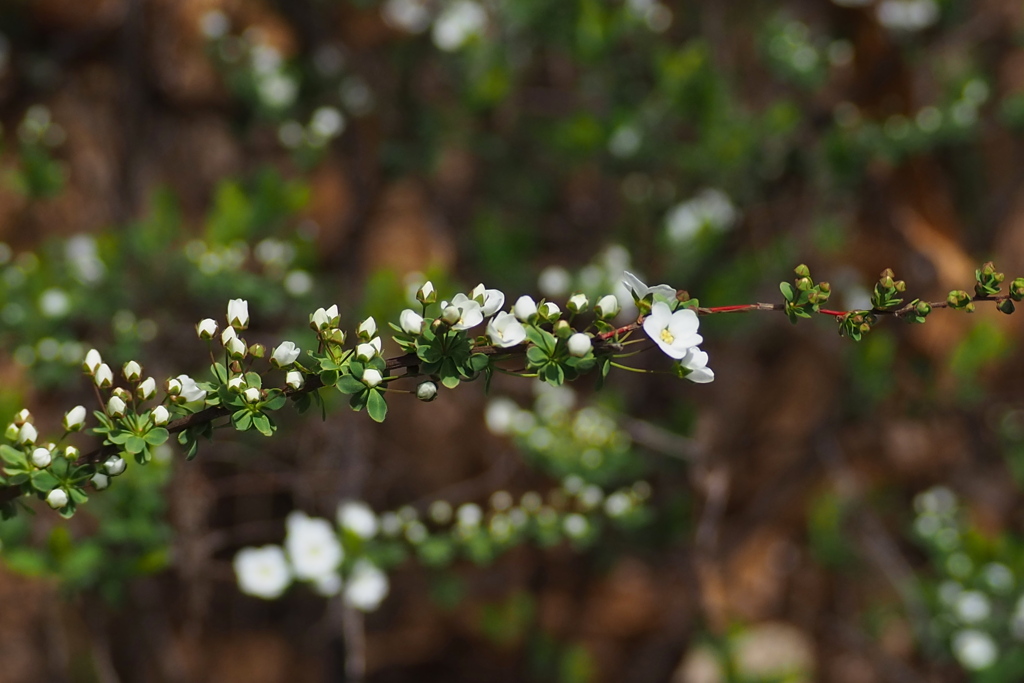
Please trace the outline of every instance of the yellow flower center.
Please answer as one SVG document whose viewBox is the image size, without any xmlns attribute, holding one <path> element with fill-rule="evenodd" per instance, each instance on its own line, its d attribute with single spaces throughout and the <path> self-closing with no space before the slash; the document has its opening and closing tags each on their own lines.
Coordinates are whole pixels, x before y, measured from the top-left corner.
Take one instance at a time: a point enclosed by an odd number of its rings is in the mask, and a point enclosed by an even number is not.
<svg viewBox="0 0 1024 683">
<path fill-rule="evenodd" d="M 661 331 L 660 336 L 663 341 L 668 344 L 673 344 L 675 339 L 675 338 L 670 332 L 667 327 Z"/>
</svg>

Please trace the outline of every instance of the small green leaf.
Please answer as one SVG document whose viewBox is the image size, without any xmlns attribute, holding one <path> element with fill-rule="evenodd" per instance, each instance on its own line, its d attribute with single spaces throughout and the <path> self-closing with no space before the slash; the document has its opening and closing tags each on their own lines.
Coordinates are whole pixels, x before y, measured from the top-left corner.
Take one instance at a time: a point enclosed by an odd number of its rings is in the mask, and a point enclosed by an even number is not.
<svg viewBox="0 0 1024 683">
<path fill-rule="evenodd" d="M 247 409 L 241 409 L 232 414 L 231 418 L 234 428 L 239 431 L 246 431 L 253 426 L 253 415 L 251 411 Z"/>
<path fill-rule="evenodd" d="M 143 438 L 135 435 L 131 435 L 124 444 L 125 451 L 134 455 L 141 453 L 146 450 L 147 444 Z"/>
<path fill-rule="evenodd" d="M 261 413 L 259 413 L 252 416 L 252 424 L 259 432 L 265 436 L 272 436 L 277 426 L 271 421 L 269 417 Z"/>
<path fill-rule="evenodd" d="M 59 485 L 60 481 L 47 470 L 39 470 L 30 474 L 31 484 L 34 489 L 42 493 L 47 493 Z"/>
<path fill-rule="evenodd" d="M 169 437 L 169 433 L 168 430 L 162 427 L 156 427 L 151 429 L 145 434 L 144 439 L 146 443 L 152 446 L 157 446 L 161 445 L 167 441 Z"/>
<path fill-rule="evenodd" d="M 339 381 L 339 374 L 337 370 L 326 370 L 328 371 L 322 371 L 319 376 L 324 387 L 334 386 Z"/>
<path fill-rule="evenodd" d="M 474 354 L 469 357 L 467 365 L 472 371 L 477 372 L 482 371 L 489 366 L 490 360 L 488 356 L 484 354 Z"/>
<path fill-rule="evenodd" d="M 366 389 L 366 385 L 362 382 L 351 375 L 346 374 L 338 378 L 336 385 L 339 392 L 346 394 L 358 394 Z"/>
<path fill-rule="evenodd" d="M 0 445 L 0 457 L 5 462 L 11 465 L 23 467 L 27 465 L 27 458 L 25 453 L 6 444 Z"/>
<path fill-rule="evenodd" d="M 786 301 L 790 302 L 794 301 L 795 293 L 793 285 L 788 282 L 784 281 L 780 283 L 780 290 L 784 297 Z"/>
<path fill-rule="evenodd" d="M 367 412 L 373 420 L 379 423 L 383 422 L 386 417 L 387 411 L 387 403 L 380 391 L 373 389 L 368 392 L 367 403 Z"/>
</svg>

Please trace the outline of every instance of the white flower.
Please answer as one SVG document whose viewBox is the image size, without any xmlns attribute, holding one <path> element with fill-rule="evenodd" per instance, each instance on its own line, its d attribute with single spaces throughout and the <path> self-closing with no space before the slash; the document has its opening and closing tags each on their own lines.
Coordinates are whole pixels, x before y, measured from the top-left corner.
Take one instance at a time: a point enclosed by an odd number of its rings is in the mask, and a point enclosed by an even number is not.
<svg viewBox="0 0 1024 683">
<path fill-rule="evenodd" d="M 325 597 L 332 597 L 340 593 L 342 586 L 342 580 L 339 574 L 335 573 L 330 573 L 318 577 L 313 580 L 313 588 L 318 595 Z"/>
<path fill-rule="evenodd" d="M 234 336 L 227 340 L 225 344 L 225 348 L 231 358 L 238 360 L 245 358 L 248 350 L 244 341 L 236 336 Z"/>
<path fill-rule="evenodd" d="M 485 422 L 489 430 L 493 433 L 500 436 L 509 434 L 512 430 L 512 425 L 515 418 L 519 411 L 519 406 L 509 398 L 501 397 L 490 400 L 485 411 Z"/>
<path fill-rule="evenodd" d="M 957 632 L 953 637 L 952 642 L 953 654 L 964 668 L 973 671 L 985 669 L 994 663 L 998 655 L 997 645 L 989 634 L 977 629 L 965 629 Z"/>
<path fill-rule="evenodd" d="M 876 13 L 878 20 L 885 28 L 896 31 L 918 31 L 933 25 L 939 18 L 939 7 L 934 0 L 886 0 L 877 6 Z"/>
<path fill-rule="evenodd" d="M 194 402 L 206 399 L 206 391 L 198 387 L 197 383 L 187 375 L 181 374 L 176 379 L 180 386 L 180 395 L 184 398 L 186 402 Z"/>
<path fill-rule="evenodd" d="M 26 422 L 19 428 L 17 442 L 21 444 L 34 444 L 38 436 L 38 433 L 35 427 L 30 423 Z"/>
<path fill-rule="evenodd" d="M 113 373 L 110 367 L 106 363 L 102 363 L 95 369 L 94 380 L 97 387 L 104 388 L 111 387 L 113 380 Z"/>
<path fill-rule="evenodd" d="M 319 308 L 310 316 L 310 327 L 315 330 L 323 330 L 334 325 L 336 320 L 339 316 L 337 305 L 332 305 L 329 309 Z"/>
<path fill-rule="evenodd" d="M 297 360 L 300 354 L 300 350 L 292 341 L 284 341 L 272 352 L 271 362 L 277 367 L 282 368 L 290 366 Z"/>
<path fill-rule="evenodd" d="M 109 477 L 105 474 L 96 471 L 90 480 L 96 490 L 103 490 L 109 487 L 110 481 Z"/>
<path fill-rule="evenodd" d="M 362 539 L 371 539 L 378 533 L 379 525 L 376 515 L 368 505 L 360 501 L 343 501 L 339 506 L 337 512 L 338 523 L 341 528 L 350 531 Z"/>
<path fill-rule="evenodd" d="M 149 377 L 141 382 L 137 389 L 137 395 L 142 400 L 148 400 L 154 397 L 157 389 L 155 378 Z"/>
<path fill-rule="evenodd" d="M 482 313 L 484 317 L 488 317 L 500 310 L 504 303 L 505 299 L 504 293 L 496 289 L 486 289 L 484 285 L 480 282 L 471 292 L 471 298 L 481 303 Z"/>
<path fill-rule="evenodd" d="M 68 432 L 72 432 L 80 430 L 83 426 L 86 418 L 87 412 L 84 406 L 79 405 L 73 408 L 65 414 L 63 421 L 64 430 Z"/>
<path fill-rule="evenodd" d="M 679 361 L 681 366 L 685 368 L 689 371 L 685 376 L 687 379 L 696 383 L 711 383 L 714 379 L 714 373 L 711 369 L 707 367 L 708 357 L 707 353 L 695 346 L 687 349 L 686 353 Z"/>
<path fill-rule="evenodd" d="M 227 385 L 228 390 L 236 393 L 240 393 L 247 387 L 244 376 L 237 376 L 229 379 Z"/>
<path fill-rule="evenodd" d="M 221 337 L 221 341 L 222 345 L 226 347 L 231 340 L 237 338 L 237 333 L 233 327 L 228 327 L 222 332 Z"/>
<path fill-rule="evenodd" d="M 592 342 L 588 334 L 578 332 L 570 336 L 567 342 L 567 348 L 571 356 L 584 357 L 589 353 L 592 347 Z"/>
<path fill-rule="evenodd" d="M 356 346 L 356 357 L 363 361 L 368 361 L 375 357 L 378 352 L 378 348 L 372 344 L 368 343 L 362 343 Z"/>
<path fill-rule="evenodd" d="M 363 611 L 371 611 L 376 610 L 389 591 L 389 582 L 386 574 L 366 559 L 359 559 L 354 565 L 344 586 L 344 601 L 349 605 Z"/>
<path fill-rule="evenodd" d="M 974 590 L 968 590 L 959 594 L 954 605 L 954 611 L 962 622 L 967 623 L 975 623 L 983 621 L 989 617 L 991 613 L 991 603 L 988 597 L 980 591 Z"/>
<path fill-rule="evenodd" d="M 400 316 L 400 326 L 406 333 L 416 335 L 422 331 L 424 321 L 423 317 L 411 309 L 404 309 Z"/>
<path fill-rule="evenodd" d="M 31 457 L 32 462 L 36 467 L 41 469 L 49 466 L 52 460 L 52 455 L 48 449 L 40 447 L 33 450 Z"/>
<path fill-rule="evenodd" d="M 90 374 L 95 373 L 97 368 L 99 367 L 102 362 L 101 354 L 94 348 L 88 351 L 83 362 L 83 368 Z"/>
<path fill-rule="evenodd" d="M 54 509 L 59 509 L 65 507 L 68 503 L 69 497 L 66 491 L 60 488 L 57 488 L 50 491 L 46 498 L 46 501 L 49 506 Z"/>
<path fill-rule="evenodd" d="M 539 313 L 543 316 L 542 317 L 552 320 L 556 319 L 560 314 L 560 309 L 554 302 L 546 302 L 541 305 Z"/>
<path fill-rule="evenodd" d="M 368 368 L 364 370 L 361 381 L 369 387 L 375 387 L 380 384 L 383 378 L 380 372 L 373 368 Z"/>
<path fill-rule="evenodd" d="M 628 271 L 624 271 L 622 283 L 632 291 L 634 296 L 637 300 L 641 300 L 652 294 L 661 296 L 668 300 L 675 300 L 676 296 L 676 289 L 666 284 L 657 285 L 649 287 Z"/>
<path fill-rule="evenodd" d="M 27 409 L 22 409 L 15 414 L 14 419 L 15 424 L 19 426 L 27 422 L 31 422 L 33 418 L 29 410 Z"/>
<path fill-rule="evenodd" d="M 543 294 L 548 297 L 559 297 L 568 293 L 571 285 L 571 276 L 567 270 L 559 266 L 549 266 L 542 271 L 538 277 L 538 287 Z"/>
<path fill-rule="evenodd" d="M 301 389 L 304 384 L 304 377 L 303 373 L 297 370 L 291 370 L 286 375 L 286 385 L 292 389 L 295 390 Z"/>
<path fill-rule="evenodd" d="M 246 548 L 238 552 L 234 559 L 233 564 L 239 588 L 243 593 L 266 599 L 272 599 L 280 596 L 291 582 L 289 567 L 284 553 L 280 547 L 269 545 L 262 548 Z"/>
<path fill-rule="evenodd" d="M 468 297 L 464 294 L 459 293 L 455 295 L 450 305 L 446 302 L 442 302 L 442 308 L 445 313 L 445 320 L 449 322 L 454 330 L 465 330 L 470 329 L 480 324 L 483 320 L 484 316 L 481 305 L 476 301 Z M 451 320 L 450 308 L 456 309 L 458 316 Z"/>
<path fill-rule="evenodd" d="M 200 321 L 196 326 L 197 335 L 200 339 L 209 340 L 216 334 L 218 327 L 216 321 L 210 318 L 207 318 Z"/>
<path fill-rule="evenodd" d="M 126 468 L 126 461 L 119 456 L 114 455 L 107 458 L 103 465 L 103 467 L 107 474 L 111 476 L 117 476 L 124 472 Z"/>
<path fill-rule="evenodd" d="M 417 386 L 416 393 L 417 398 L 422 401 L 427 402 L 433 401 L 436 397 L 438 392 L 437 385 L 431 381 L 424 381 Z"/>
<path fill-rule="evenodd" d="M 436 47 L 444 51 L 455 51 L 464 45 L 473 35 L 480 34 L 486 26 L 487 15 L 484 9 L 478 4 L 470 0 L 456 0 L 448 4 L 435 21 L 432 32 L 432 38 Z"/>
<path fill-rule="evenodd" d="M 503 311 L 490 320 L 487 326 L 487 334 L 493 345 L 503 348 L 519 345 L 526 339 L 526 332 L 524 327 L 516 318 L 514 314 Z"/>
<path fill-rule="evenodd" d="M 253 404 L 257 403 L 261 400 L 262 396 L 260 389 L 253 387 L 249 387 L 242 392 L 244 400 L 248 403 Z"/>
<path fill-rule="evenodd" d="M 155 426 L 161 426 L 166 425 L 170 418 L 170 414 L 167 408 L 162 405 L 158 405 L 151 411 L 151 418 Z"/>
<path fill-rule="evenodd" d="M 123 376 L 130 382 L 137 381 L 141 375 L 142 369 L 139 363 L 133 360 L 131 360 L 124 364 L 123 369 Z"/>
<path fill-rule="evenodd" d="M 472 503 L 467 503 L 462 505 L 457 509 L 456 514 L 458 526 L 470 528 L 479 526 L 483 518 L 483 513 L 479 505 Z"/>
<path fill-rule="evenodd" d="M 246 300 L 240 299 L 233 299 L 228 301 L 227 316 L 228 323 L 233 327 L 244 330 L 248 327 L 249 319 L 248 304 Z"/>
<path fill-rule="evenodd" d="M 106 408 L 109 415 L 113 417 L 123 417 L 125 413 L 127 406 L 124 400 L 115 394 L 108 400 Z"/>
<path fill-rule="evenodd" d="M 572 312 L 577 313 L 586 309 L 589 305 L 589 301 L 585 294 L 581 293 L 576 293 L 570 297 L 567 303 L 567 308 Z"/>
<path fill-rule="evenodd" d="M 368 340 L 377 335 L 377 325 L 374 318 L 371 316 L 360 323 L 357 329 L 357 334 L 361 339 Z"/>
<path fill-rule="evenodd" d="M 323 519 L 311 518 L 298 510 L 288 514 L 286 521 L 287 532 L 285 542 L 285 547 L 296 577 L 303 580 L 312 580 L 336 571 L 343 558 L 343 550 L 330 523 Z"/>
<path fill-rule="evenodd" d="M 64 448 L 64 454 L 66 459 L 73 461 L 77 459 L 80 455 L 79 449 L 72 445 L 69 445 Z"/>
<path fill-rule="evenodd" d="M 518 319 L 523 322 L 528 322 L 530 318 L 537 314 L 537 303 L 529 296 L 523 294 L 516 302 L 513 308 L 513 312 Z"/>
<path fill-rule="evenodd" d="M 685 358 L 690 347 L 700 345 L 702 338 L 697 332 L 699 325 L 698 315 L 691 309 L 682 309 L 672 312 L 666 303 L 660 302 L 654 302 L 651 313 L 644 319 L 643 324 L 644 331 L 651 337 L 668 356 L 677 359 Z"/>
<path fill-rule="evenodd" d="M 417 301 L 426 304 L 433 303 L 436 299 L 436 294 L 435 289 L 431 281 L 426 281 L 419 289 L 416 294 Z"/>
<path fill-rule="evenodd" d="M 568 536 L 575 539 L 579 539 L 583 537 L 588 533 L 590 526 L 588 519 L 584 516 L 578 513 L 570 513 L 563 519 L 563 529 Z"/>
<path fill-rule="evenodd" d="M 620 310 L 618 299 L 613 294 L 608 294 L 600 299 L 595 306 L 596 312 L 600 318 L 605 319 L 614 317 Z"/>
</svg>

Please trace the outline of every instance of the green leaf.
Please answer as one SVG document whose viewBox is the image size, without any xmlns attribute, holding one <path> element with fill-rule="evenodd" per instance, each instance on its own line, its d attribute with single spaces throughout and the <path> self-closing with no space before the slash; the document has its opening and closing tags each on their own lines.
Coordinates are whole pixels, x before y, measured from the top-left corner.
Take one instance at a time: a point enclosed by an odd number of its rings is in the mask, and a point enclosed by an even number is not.
<svg viewBox="0 0 1024 683">
<path fill-rule="evenodd" d="M 253 415 L 251 411 L 247 409 L 243 409 L 237 411 L 232 414 L 231 419 L 234 428 L 239 431 L 248 431 L 253 425 Z"/>
<path fill-rule="evenodd" d="M 530 346 L 527 351 L 527 358 L 531 365 L 530 367 L 541 366 L 548 362 L 549 358 L 549 354 L 542 348 L 538 346 Z"/>
<path fill-rule="evenodd" d="M 557 343 L 555 337 L 547 331 L 533 325 L 525 325 L 527 339 L 535 345 L 546 351 L 548 356 L 553 353 Z"/>
<path fill-rule="evenodd" d="M 47 493 L 59 485 L 60 481 L 47 470 L 38 470 L 30 475 L 31 484 L 34 489 L 42 493 Z"/>
<path fill-rule="evenodd" d="M 156 427 L 149 430 L 143 437 L 146 443 L 152 446 L 157 446 L 161 445 L 167 441 L 169 437 L 169 433 L 168 430 L 162 427 Z"/>
<path fill-rule="evenodd" d="M 790 302 L 794 301 L 795 295 L 795 291 L 793 285 L 788 282 L 784 281 L 780 283 L 780 290 L 784 297 L 786 301 Z"/>
<path fill-rule="evenodd" d="M 467 365 L 473 372 L 480 372 L 489 366 L 490 362 L 489 356 L 485 354 L 473 354 L 469 357 Z"/>
<path fill-rule="evenodd" d="M 263 403 L 263 410 L 278 410 L 284 406 L 287 401 L 287 397 L 283 394 L 277 394 Z"/>
<path fill-rule="evenodd" d="M 373 389 L 369 391 L 367 399 L 367 412 L 374 421 L 380 423 L 385 420 L 387 412 L 387 403 L 380 391 Z"/>
<path fill-rule="evenodd" d="M 127 452 L 134 455 L 141 453 L 146 450 L 147 444 L 143 438 L 135 435 L 131 435 L 124 444 L 124 447 Z"/>
<path fill-rule="evenodd" d="M 339 381 L 339 374 L 337 370 L 326 370 L 328 371 L 322 371 L 319 376 L 324 387 L 334 386 Z"/>
<path fill-rule="evenodd" d="M 213 364 L 211 367 L 211 372 L 220 384 L 226 384 L 228 380 L 228 373 L 226 367 L 222 364 L 218 362 Z"/>
<path fill-rule="evenodd" d="M 27 466 L 27 458 L 25 453 L 6 444 L 2 444 L 0 447 L 0 457 L 5 462 L 11 465 L 23 467 Z"/>
<path fill-rule="evenodd" d="M 259 432 L 265 436 L 272 436 L 277 426 L 271 421 L 269 417 L 261 413 L 259 413 L 252 416 L 252 423 Z"/>
<path fill-rule="evenodd" d="M 341 393 L 348 394 L 357 394 L 363 391 L 367 388 L 365 384 L 351 375 L 346 374 L 338 378 L 336 386 Z"/>
<path fill-rule="evenodd" d="M 448 375 L 441 378 L 441 382 L 446 388 L 453 389 L 459 386 L 461 380 L 458 376 L 454 375 Z"/>
<path fill-rule="evenodd" d="M 370 390 L 364 386 L 364 390 L 361 393 L 353 394 L 350 399 L 350 405 L 354 411 L 360 411 L 367 405 L 367 396 L 370 392 Z"/>
<path fill-rule="evenodd" d="M 427 345 L 419 345 L 416 350 L 417 357 L 424 361 L 424 362 L 431 363 L 439 362 L 444 356 L 442 351 L 438 342 L 433 342 Z"/>
</svg>

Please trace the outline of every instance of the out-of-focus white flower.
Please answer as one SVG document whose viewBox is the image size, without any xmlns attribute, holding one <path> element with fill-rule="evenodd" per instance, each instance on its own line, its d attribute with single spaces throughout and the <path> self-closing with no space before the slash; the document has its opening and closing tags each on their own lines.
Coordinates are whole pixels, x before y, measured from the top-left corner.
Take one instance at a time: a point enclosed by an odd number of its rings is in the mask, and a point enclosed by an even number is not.
<svg viewBox="0 0 1024 683">
<path fill-rule="evenodd" d="M 284 552 L 277 546 L 269 545 L 261 548 L 245 548 L 237 553 L 233 562 L 234 569 L 240 590 L 244 593 L 266 599 L 278 598 L 291 583 L 291 575 Z"/>
<path fill-rule="evenodd" d="M 421 33 L 429 27 L 431 19 L 431 13 L 429 9 L 427 0 L 386 0 L 381 7 L 381 13 L 386 23 L 394 28 L 413 34 Z"/>
<path fill-rule="evenodd" d="M 528 322 L 530 318 L 536 315 L 538 311 L 536 302 L 529 296 L 523 294 L 516 302 L 513 308 L 513 312 L 518 319 L 523 322 Z"/>
<path fill-rule="evenodd" d="M 368 368 L 364 370 L 361 380 L 363 383 L 372 388 L 377 386 L 382 382 L 383 378 L 380 372 L 373 368 Z"/>
<path fill-rule="evenodd" d="M 526 337 L 525 329 L 512 313 L 502 312 L 490 320 L 487 327 L 487 334 L 493 345 L 504 348 L 518 345 L 524 341 Z"/>
<path fill-rule="evenodd" d="M 300 354 L 300 350 L 292 341 L 284 341 L 273 351 L 271 361 L 276 367 L 283 368 L 291 366 L 298 358 Z"/>
<path fill-rule="evenodd" d="M 991 615 L 991 603 L 988 597 L 980 591 L 974 590 L 968 590 L 959 594 L 954 605 L 954 611 L 961 621 L 968 624 L 971 624 L 983 621 Z"/>
<path fill-rule="evenodd" d="M 400 326 L 407 334 L 417 335 L 421 333 L 424 321 L 423 317 L 411 309 L 404 309 L 400 315 Z"/>
<path fill-rule="evenodd" d="M 543 269 L 538 277 L 538 287 L 540 291 L 544 296 L 553 298 L 563 296 L 568 293 L 571 283 L 571 277 L 569 273 L 566 269 L 559 266 L 550 266 Z"/>
<path fill-rule="evenodd" d="M 49 288 L 42 293 L 39 300 L 39 307 L 41 312 L 45 317 L 52 318 L 60 318 L 65 316 L 71 310 L 71 301 L 68 295 L 64 290 L 57 288 Z"/>
<path fill-rule="evenodd" d="M 433 41 L 436 47 L 444 51 L 455 51 L 467 43 L 472 36 L 481 34 L 486 26 L 487 20 L 487 14 L 481 5 L 471 0 L 454 0 L 454 2 L 448 3 L 435 21 L 432 32 Z"/>
<path fill-rule="evenodd" d="M 575 357 L 582 357 L 587 355 L 590 351 L 592 347 L 592 343 L 589 335 L 582 333 L 575 333 L 568 338 L 567 343 L 567 348 L 570 354 Z"/>
<path fill-rule="evenodd" d="M 304 377 L 303 373 L 297 370 L 291 370 L 286 375 L 286 385 L 292 389 L 295 390 L 301 389 L 304 384 Z"/>
<path fill-rule="evenodd" d="M 87 414 L 86 408 L 80 405 L 76 406 L 66 413 L 63 419 L 63 426 L 65 431 L 70 432 L 78 431 L 83 427 Z"/>
<path fill-rule="evenodd" d="M 181 374 L 176 379 L 180 388 L 179 395 L 184 398 L 186 402 L 194 402 L 206 399 L 206 391 L 198 387 L 197 383 L 187 375 Z"/>
<path fill-rule="evenodd" d="M 672 312 L 668 305 L 662 302 L 654 302 L 651 312 L 644 320 L 643 325 L 644 330 L 653 341 L 669 356 L 676 359 L 682 359 L 686 356 L 690 348 L 699 345 L 702 341 L 702 337 L 697 332 L 699 325 L 698 315 L 692 309 L 682 309 Z"/>
<path fill-rule="evenodd" d="M 505 435 L 511 432 L 513 421 L 516 415 L 520 410 L 517 404 L 509 398 L 500 397 L 490 400 L 485 411 L 485 423 L 490 431 L 495 434 L 501 436 Z"/>
<path fill-rule="evenodd" d="M 339 506 L 337 512 L 337 520 L 340 527 L 353 533 L 360 538 L 367 539 L 373 538 L 379 531 L 379 522 L 373 511 L 366 503 L 359 501 L 343 501 Z"/>
<path fill-rule="evenodd" d="M 563 519 L 563 529 L 570 538 L 579 539 L 585 536 L 588 532 L 590 528 L 590 524 L 586 517 L 578 513 L 570 513 Z"/>
<path fill-rule="evenodd" d="M 216 321 L 210 318 L 205 318 L 196 325 L 197 336 L 201 339 L 206 340 L 211 340 L 216 333 L 218 328 Z"/>
<path fill-rule="evenodd" d="M 235 328 L 243 330 L 248 327 L 249 322 L 248 301 L 240 298 L 234 299 L 228 301 L 227 316 L 228 324 Z"/>
<path fill-rule="evenodd" d="M 360 559 L 355 562 L 344 586 L 344 599 L 347 604 L 360 610 L 369 612 L 377 609 L 390 590 L 387 575 L 367 559 Z"/>
<path fill-rule="evenodd" d="M 678 245 L 687 243 L 692 239 L 704 228 L 718 232 L 728 229 L 736 220 L 737 212 L 727 195 L 721 191 L 713 188 L 703 190 L 695 197 L 677 204 L 668 211 L 665 218 L 666 234 L 670 241 Z"/>
<path fill-rule="evenodd" d="M 286 531 L 285 548 L 296 577 L 303 580 L 313 580 L 336 571 L 343 558 L 343 551 L 336 534 L 329 522 L 322 519 L 312 518 L 299 511 L 293 511 L 286 519 Z"/>
<path fill-rule="evenodd" d="M 162 426 L 167 424 L 170 418 L 170 414 L 167 408 L 162 405 L 158 405 L 151 411 L 151 418 L 155 426 Z"/>
<path fill-rule="evenodd" d="M 90 480 L 96 490 L 103 490 L 109 487 L 110 479 L 108 475 L 97 471 L 91 478 Z"/>
<path fill-rule="evenodd" d="M 879 21 L 885 28 L 896 31 L 914 32 L 922 30 L 934 24 L 939 19 L 939 8 L 935 0 L 884 0 L 876 7 L 876 14 Z"/>
<path fill-rule="evenodd" d="M 61 488 L 57 488 L 50 491 L 46 498 L 47 504 L 53 509 L 59 509 L 65 507 L 68 503 L 69 497 L 66 491 Z"/>
<path fill-rule="evenodd" d="M 972 671 L 985 669 L 994 664 L 998 654 L 998 648 L 995 642 L 989 634 L 977 629 L 964 629 L 955 633 L 952 639 L 952 650 L 955 657 L 965 669 Z"/>
</svg>

